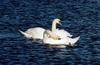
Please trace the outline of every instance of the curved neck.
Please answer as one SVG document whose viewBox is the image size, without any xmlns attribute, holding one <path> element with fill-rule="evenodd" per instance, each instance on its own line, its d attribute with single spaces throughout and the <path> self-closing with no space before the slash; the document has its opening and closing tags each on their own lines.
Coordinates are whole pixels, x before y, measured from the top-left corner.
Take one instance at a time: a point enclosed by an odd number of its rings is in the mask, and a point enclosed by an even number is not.
<svg viewBox="0 0 100 65">
<path fill-rule="evenodd" d="M 56 24 L 57 24 L 54 20 L 52 23 L 52 27 L 51 31 L 54 32 L 56 29 Z"/>
</svg>

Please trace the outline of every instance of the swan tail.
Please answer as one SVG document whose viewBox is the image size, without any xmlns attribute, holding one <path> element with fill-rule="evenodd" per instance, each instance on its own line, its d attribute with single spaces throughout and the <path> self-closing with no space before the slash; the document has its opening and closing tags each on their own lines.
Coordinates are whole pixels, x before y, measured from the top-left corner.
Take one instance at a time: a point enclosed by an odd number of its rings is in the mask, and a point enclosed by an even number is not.
<svg viewBox="0 0 100 65">
<path fill-rule="evenodd" d="M 25 36 L 27 38 L 31 38 L 32 36 L 31 35 L 24 32 L 20 30 L 18 31 Z"/>
<path fill-rule="evenodd" d="M 70 38 L 70 40 L 69 41 L 71 46 L 74 46 L 77 41 L 79 40 L 80 36 L 74 38 Z"/>
</svg>

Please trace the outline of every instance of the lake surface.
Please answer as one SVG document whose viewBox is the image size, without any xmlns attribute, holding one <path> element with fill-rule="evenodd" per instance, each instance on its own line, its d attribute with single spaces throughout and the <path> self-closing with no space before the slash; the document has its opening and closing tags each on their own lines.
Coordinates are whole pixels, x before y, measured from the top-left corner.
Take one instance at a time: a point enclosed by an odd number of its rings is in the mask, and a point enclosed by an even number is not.
<svg viewBox="0 0 100 65">
<path fill-rule="evenodd" d="M 42 0 L 44 1 L 40 0 L 0 0 L 0 65 L 100 65 L 100 1 L 98 0 Z M 62 25 L 57 28 L 64 29 L 69 32 L 75 37 L 77 36 L 81 36 L 80 40 L 75 44 L 77 45 L 73 47 L 61 48 L 51 48 L 47 46 L 37 42 L 32 42 L 32 40 L 29 40 L 24 37 L 18 30 L 26 31 L 29 28 L 38 27 L 42 27 L 50 30 L 52 21 L 55 18 L 60 18 L 62 21 Z"/>
</svg>

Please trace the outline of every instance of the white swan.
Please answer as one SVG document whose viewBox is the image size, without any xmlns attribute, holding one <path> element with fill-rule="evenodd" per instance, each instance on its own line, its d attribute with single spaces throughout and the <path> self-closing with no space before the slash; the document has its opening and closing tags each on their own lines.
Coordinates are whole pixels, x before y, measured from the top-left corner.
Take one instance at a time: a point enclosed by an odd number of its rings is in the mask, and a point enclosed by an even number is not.
<svg viewBox="0 0 100 65">
<path fill-rule="evenodd" d="M 79 40 L 80 36 L 75 38 L 71 38 L 66 36 L 66 37 L 61 38 L 57 40 L 56 40 L 50 37 L 50 33 L 53 33 L 48 30 L 46 30 L 43 35 L 43 42 L 44 44 L 57 45 L 69 45 L 74 46 L 77 41 Z"/>
<path fill-rule="evenodd" d="M 26 38 L 39 39 L 43 39 L 43 34 L 45 30 L 45 29 L 40 27 L 36 27 L 34 28 L 30 28 L 26 31 L 24 32 L 20 30 L 19 30 Z M 57 28 L 56 27 L 55 28 L 56 24 L 60 24 L 59 19 L 54 19 L 53 23 L 52 24 L 52 31 L 50 32 L 56 31 L 54 30 L 53 29 Z M 50 36 L 54 39 L 58 39 L 60 37 L 55 34 L 55 36 L 53 33 L 49 33 Z"/>
<path fill-rule="evenodd" d="M 45 30 L 44 34 L 43 35 L 43 40 L 44 44 L 48 44 L 57 45 L 72 45 L 72 46 L 79 40 L 80 36 L 75 38 L 70 38 L 73 36 L 71 34 L 66 31 L 62 29 L 56 29 L 56 23 L 61 21 L 59 20 L 61 19 L 55 19 L 53 20 L 57 22 L 55 23 L 54 21 L 52 27 L 52 32 L 49 30 Z M 56 36 L 59 38 L 53 39 L 51 36 L 51 35 L 55 37 Z"/>
</svg>

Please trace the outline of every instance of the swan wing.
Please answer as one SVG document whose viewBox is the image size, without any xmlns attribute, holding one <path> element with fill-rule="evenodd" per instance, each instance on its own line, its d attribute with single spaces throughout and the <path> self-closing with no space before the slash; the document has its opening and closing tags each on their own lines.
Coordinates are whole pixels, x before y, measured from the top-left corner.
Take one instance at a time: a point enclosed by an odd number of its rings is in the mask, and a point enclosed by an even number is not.
<svg viewBox="0 0 100 65">
<path fill-rule="evenodd" d="M 37 28 L 31 28 L 26 31 L 26 33 L 31 35 L 33 39 L 43 39 L 43 34 L 45 30 L 46 29 L 39 27 L 35 27 Z"/>
<path fill-rule="evenodd" d="M 80 36 L 73 38 L 69 38 L 69 44 L 72 46 L 74 46 L 76 42 L 80 39 Z"/>
<path fill-rule="evenodd" d="M 43 39 L 43 34 L 45 30 L 45 29 L 40 27 L 36 27 L 34 28 L 30 28 L 26 31 L 24 32 L 20 30 L 18 31 L 20 32 L 27 38 L 39 39 Z"/>
<path fill-rule="evenodd" d="M 56 29 L 55 34 L 59 35 L 61 38 L 68 37 L 72 37 L 72 35 L 68 32 L 62 29 Z"/>
</svg>

